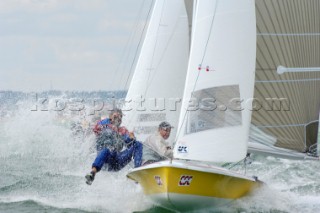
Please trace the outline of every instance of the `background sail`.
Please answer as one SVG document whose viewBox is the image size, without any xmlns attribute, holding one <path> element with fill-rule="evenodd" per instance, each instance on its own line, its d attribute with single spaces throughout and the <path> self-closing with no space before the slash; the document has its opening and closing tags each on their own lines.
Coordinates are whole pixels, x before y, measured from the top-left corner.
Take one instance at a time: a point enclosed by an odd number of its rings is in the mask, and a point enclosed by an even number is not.
<svg viewBox="0 0 320 213">
<path fill-rule="evenodd" d="M 178 118 L 181 106 L 181 102 L 186 74 L 189 52 L 189 34 L 188 21 L 184 1 L 178 0 L 172 0 L 168 1 L 162 0 L 157 0 L 155 2 L 148 29 L 146 35 L 136 67 L 126 98 L 126 104 L 123 109 L 127 111 L 124 117 L 123 124 L 127 126 L 129 130 L 134 131 L 138 139 L 143 141 L 148 135 L 154 133 L 161 121 L 169 121 L 173 126 L 177 126 Z M 174 138 L 177 128 L 173 128 L 170 138 Z"/>
<path fill-rule="evenodd" d="M 320 67 L 320 14 L 318 9 L 320 8 L 320 2 L 312 0 L 285 0 L 281 1 L 263 0 L 255 1 L 256 7 L 257 31 L 257 53 L 256 64 L 255 89 L 254 96 L 256 100 L 255 105 L 255 109 L 252 115 L 252 124 L 250 138 L 249 152 L 273 153 L 285 157 L 306 157 L 300 153 L 308 152 L 316 149 L 316 144 L 318 133 L 319 114 L 320 102 L 320 72 L 315 70 Z M 292 70 L 281 74 L 276 71 L 280 66 L 297 69 L 299 72 L 292 72 Z"/>
<path fill-rule="evenodd" d="M 193 13 L 195 1 L 193 0 L 184 0 L 187 14 L 188 20 L 189 32 L 189 36 L 191 42 L 192 23 L 193 17 Z"/>
<path fill-rule="evenodd" d="M 174 158 L 221 162 L 234 162 L 244 158 L 246 156 L 251 110 L 243 110 L 246 101 L 240 102 L 253 97 L 253 85 L 254 81 L 256 36 L 254 1 L 250 0 L 202 0 L 196 2 L 196 7 L 193 11 L 192 37 L 188 71 L 184 95 L 184 100 L 180 116 L 177 142 L 174 149 Z"/>
</svg>

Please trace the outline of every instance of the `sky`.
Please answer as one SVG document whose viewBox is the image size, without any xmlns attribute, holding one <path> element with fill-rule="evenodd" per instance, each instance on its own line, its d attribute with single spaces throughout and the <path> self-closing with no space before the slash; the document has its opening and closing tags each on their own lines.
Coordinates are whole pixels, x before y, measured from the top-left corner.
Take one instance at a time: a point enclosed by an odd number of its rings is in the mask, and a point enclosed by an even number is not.
<svg viewBox="0 0 320 213">
<path fill-rule="evenodd" d="M 127 79 L 132 75 L 132 67 L 143 33 L 143 29 L 147 22 L 148 13 L 153 0 L 0 0 L 0 91 L 7 90 L 30 92 L 44 91 L 52 89 L 59 90 L 85 91 L 104 90 L 122 90 L 128 87 Z"/>
</svg>

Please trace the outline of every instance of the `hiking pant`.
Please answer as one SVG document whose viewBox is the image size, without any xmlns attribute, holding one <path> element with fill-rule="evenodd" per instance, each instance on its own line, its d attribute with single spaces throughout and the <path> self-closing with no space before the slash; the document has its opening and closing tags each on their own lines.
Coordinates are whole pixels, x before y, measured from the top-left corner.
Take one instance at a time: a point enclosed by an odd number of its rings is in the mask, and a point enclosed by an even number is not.
<svg viewBox="0 0 320 213">
<path fill-rule="evenodd" d="M 92 165 L 92 167 L 95 167 L 99 172 L 105 163 L 106 164 L 108 165 L 108 170 L 111 171 L 118 171 L 125 167 L 131 160 L 133 157 L 134 159 L 134 166 L 137 167 L 141 166 L 142 160 L 142 152 L 143 148 L 141 143 L 137 141 L 135 141 L 131 146 L 124 150 L 120 152 L 115 151 L 111 151 L 107 148 L 104 148 L 98 155 Z"/>
</svg>

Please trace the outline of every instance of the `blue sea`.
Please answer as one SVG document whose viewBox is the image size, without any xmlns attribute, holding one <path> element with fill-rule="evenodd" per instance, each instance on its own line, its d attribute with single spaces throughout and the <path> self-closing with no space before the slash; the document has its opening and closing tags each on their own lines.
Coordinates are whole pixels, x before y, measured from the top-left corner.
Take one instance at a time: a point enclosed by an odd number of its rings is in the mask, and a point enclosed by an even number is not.
<svg viewBox="0 0 320 213">
<path fill-rule="evenodd" d="M 84 113 L 67 110 L 62 112 L 46 107 L 47 110 L 35 109 L 35 103 L 28 98 L 22 97 L 14 93 L 9 96 L 7 94 L 2 96 L 0 104 L 1 109 L 0 126 L 0 213 L 27 212 L 67 212 L 170 212 L 162 208 L 156 206 L 144 196 L 140 185 L 126 178 L 126 173 L 132 164 L 117 173 L 100 172 L 91 186 L 85 184 L 84 175 L 90 171 L 91 164 L 96 155 L 93 147 L 94 143 L 94 135 L 83 130 L 89 129 L 100 114 L 88 116 Z M 284 212 L 309 213 L 320 212 L 320 162 L 308 161 L 296 161 L 271 157 L 253 156 L 253 162 L 247 169 L 247 174 L 258 176 L 266 184 L 249 196 L 233 202 L 221 209 L 203 209 L 195 212 Z M 82 129 L 74 128 L 81 124 Z"/>
</svg>

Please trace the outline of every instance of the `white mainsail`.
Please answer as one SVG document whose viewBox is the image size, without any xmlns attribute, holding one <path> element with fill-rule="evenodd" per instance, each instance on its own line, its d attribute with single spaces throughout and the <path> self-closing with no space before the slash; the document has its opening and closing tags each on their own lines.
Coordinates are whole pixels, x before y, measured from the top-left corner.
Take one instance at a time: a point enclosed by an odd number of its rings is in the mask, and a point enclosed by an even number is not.
<svg viewBox="0 0 320 213">
<path fill-rule="evenodd" d="M 192 35 L 190 55 L 182 108 L 180 115 L 178 134 L 174 152 L 174 158 L 205 161 L 222 162 L 235 162 L 245 158 L 247 151 L 247 145 L 251 111 L 246 108 L 245 104 L 247 100 L 253 97 L 253 88 L 255 64 L 256 41 L 255 9 L 253 0 L 203 0 L 195 2 L 195 8 L 193 12 Z"/>
<path fill-rule="evenodd" d="M 155 132 L 161 121 L 169 121 L 173 126 L 177 126 L 186 74 L 189 52 L 189 35 L 188 20 L 183 0 L 172 0 L 168 1 L 162 0 L 157 0 L 155 3 L 147 32 L 130 86 L 126 98 L 126 103 L 123 109 L 126 110 L 123 123 L 130 131 L 134 131 L 138 139 L 142 141 L 151 133 Z M 177 128 L 174 128 L 171 134 L 174 139 Z"/>
<path fill-rule="evenodd" d="M 320 35 L 320 26 L 318 20 L 320 20 L 320 15 L 317 9 L 320 5 L 319 1 L 300 0 L 296 1 L 291 0 L 277 1 L 265 0 L 256 2 L 257 36 L 257 48 L 254 97 L 255 99 L 255 106 L 252 116 L 252 124 L 250 133 L 249 152 L 271 155 L 288 158 L 292 158 L 309 159 L 313 157 L 317 160 L 317 144 L 320 104 L 320 63 L 319 59 L 320 51 L 319 41 Z M 280 71 L 287 71 L 283 73 Z"/>
</svg>

